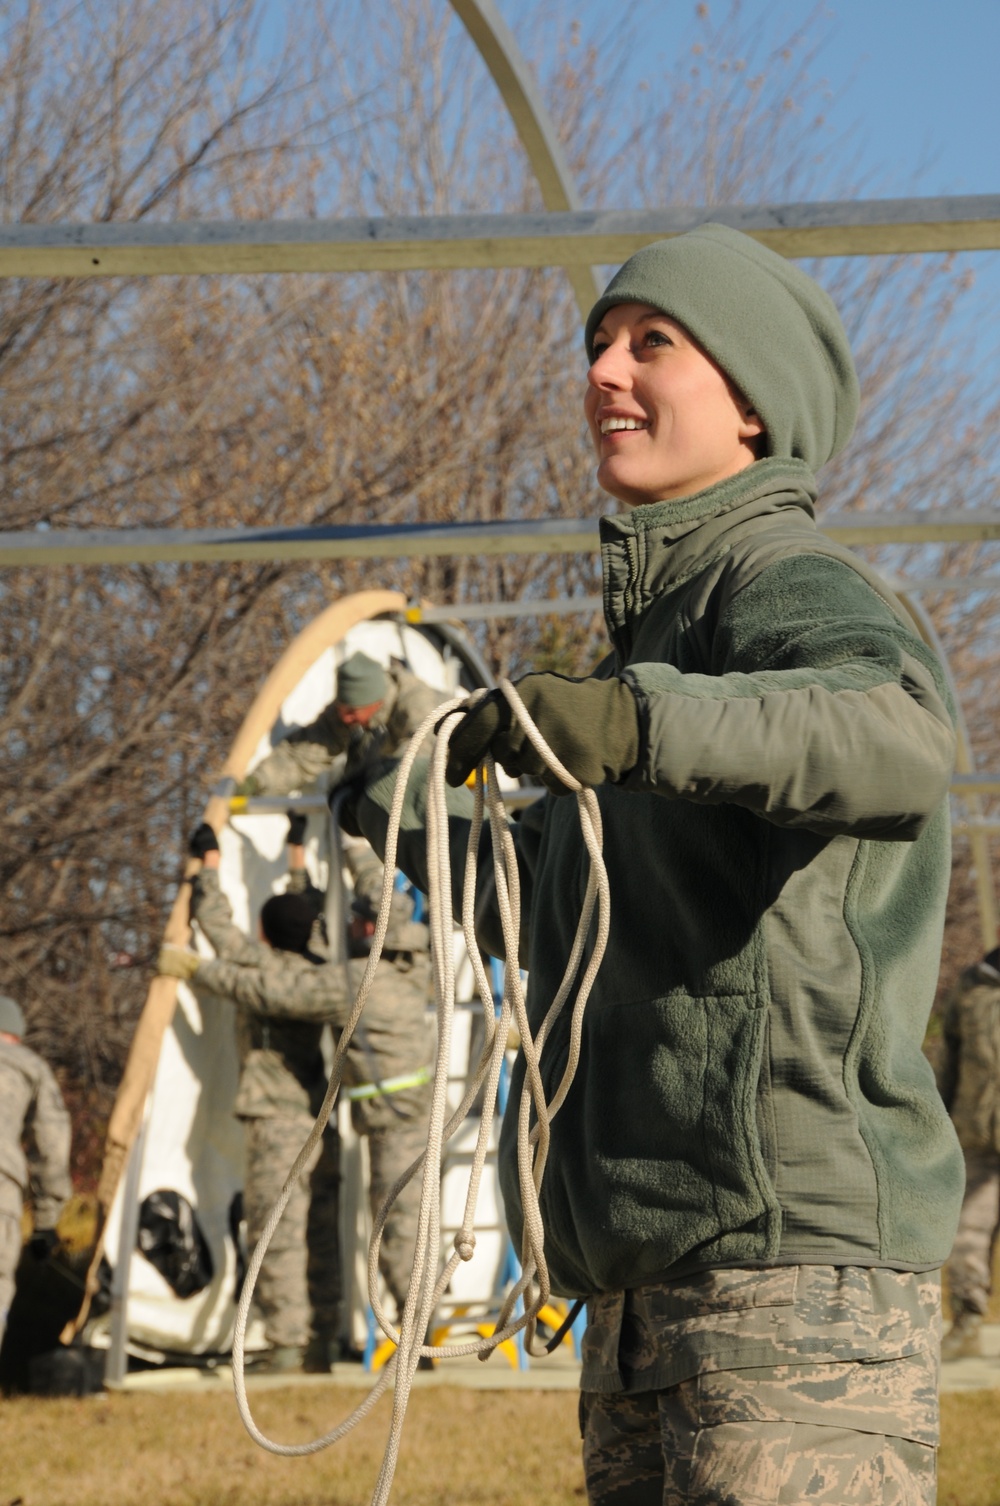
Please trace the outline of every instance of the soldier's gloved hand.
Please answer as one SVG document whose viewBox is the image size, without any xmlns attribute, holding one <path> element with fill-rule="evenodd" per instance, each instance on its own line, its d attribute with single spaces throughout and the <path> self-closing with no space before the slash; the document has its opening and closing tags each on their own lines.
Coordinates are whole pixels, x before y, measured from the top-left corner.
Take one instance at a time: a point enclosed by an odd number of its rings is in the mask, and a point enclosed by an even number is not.
<svg viewBox="0 0 1000 1506">
<path fill-rule="evenodd" d="M 623 680 L 576 679 L 552 673 L 536 673 L 516 681 L 516 688 L 535 725 L 556 757 L 581 784 L 591 787 L 621 780 L 638 762 L 640 743 L 637 701 Z M 462 786 L 489 751 L 509 775 L 538 777 L 553 793 L 568 794 L 568 788 L 552 774 L 514 716 L 502 691 L 495 689 L 469 710 L 452 735 L 446 772 L 447 782 L 454 787 Z"/>
<path fill-rule="evenodd" d="M 288 828 L 287 843 L 291 846 L 303 846 L 308 822 L 307 814 L 291 810 L 287 812 Z"/>
<path fill-rule="evenodd" d="M 337 782 L 337 789 L 345 784 L 351 784 L 380 758 L 387 735 L 387 729 L 380 727 L 356 727 L 352 728 L 342 775 Z"/>
<path fill-rule="evenodd" d="M 28 1242 L 27 1247 L 31 1255 L 36 1261 L 43 1262 L 48 1259 L 59 1242 L 59 1236 L 54 1228 L 35 1230 Z"/>
<path fill-rule="evenodd" d="M 214 828 L 206 822 L 202 822 L 194 831 L 189 839 L 188 850 L 191 855 L 203 861 L 208 852 L 219 851 L 219 842 Z"/>
<path fill-rule="evenodd" d="M 189 981 L 197 971 L 201 960 L 198 954 L 165 942 L 161 947 L 158 955 L 157 972 L 159 976 L 173 977 L 183 981 Z"/>
</svg>

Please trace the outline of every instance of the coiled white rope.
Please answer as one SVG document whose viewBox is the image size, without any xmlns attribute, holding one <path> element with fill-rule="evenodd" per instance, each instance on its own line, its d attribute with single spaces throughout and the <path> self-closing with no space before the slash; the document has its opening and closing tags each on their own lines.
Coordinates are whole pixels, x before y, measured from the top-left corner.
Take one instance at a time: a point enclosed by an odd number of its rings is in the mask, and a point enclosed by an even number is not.
<svg viewBox="0 0 1000 1506">
<path fill-rule="evenodd" d="M 574 793 L 590 865 L 580 917 L 562 982 L 533 1038 L 530 1030 L 518 961 L 521 909 L 517 860 L 491 755 L 476 772 L 474 806 L 464 870 L 462 928 L 483 1003 L 493 998 L 474 931 L 477 854 L 486 808 L 492 837 L 495 884 L 506 958 L 504 994 L 497 1015 L 486 1009 L 486 1038 L 479 1061 L 456 1110 L 446 1120 L 448 1075 L 455 996 L 451 870 L 445 773 L 450 736 L 465 712 L 486 692 L 449 701 L 429 714 L 411 739 L 399 768 L 388 824 L 382 895 L 369 958 L 354 1006 L 338 1041 L 326 1095 L 313 1127 L 293 1165 L 250 1260 L 237 1311 L 233 1348 L 233 1376 L 239 1414 L 249 1434 L 265 1449 L 286 1457 L 312 1454 L 338 1441 L 370 1412 L 395 1376 L 392 1423 L 371 1506 L 384 1506 L 389 1497 L 410 1390 L 420 1357 L 489 1356 L 502 1343 L 524 1329 L 526 1347 L 532 1355 L 536 1316 L 550 1295 L 540 1195 L 549 1149 L 551 1122 L 568 1094 L 580 1057 L 584 1009 L 606 947 L 610 917 L 610 890 L 602 853 L 602 825 L 597 797 L 566 770 L 546 744 L 510 680 L 499 684 L 523 730 L 552 772 Z M 368 1261 L 369 1298 L 377 1323 L 397 1347 L 367 1397 L 348 1418 L 309 1444 L 282 1444 L 267 1438 L 256 1425 L 249 1406 L 244 1375 L 246 1328 L 256 1281 L 271 1238 L 325 1128 L 339 1090 L 347 1048 L 365 1006 L 387 933 L 400 824 L 409 779 L 419 750 L 438 724 L 427 788 L 428 892 L 438 1037 L 426 1150 L 391 1188 L 375 1216 Z M 492 1335 L 458 1344 L 431 1347 L 423 1342 L 435 1309 L 460 1262 L 471 1259 L 475 1248 L 474 1220 L 508 1034 L 512 1020 L 519 1033 L 527 1068 L 517 1108 L 518 1175 L 524 1222 L 520 1277 L 507 1294 Z M 386 1219 L 394 1200 L 422 1166 L 423 1180 L 412 1276 L 398 1331 L 387 1315 L 378 1293 L 378 1255 Z M 462 1220 L 451 1254 L 439 1271 L 441 1178 L 444 1149 L 485 1085 L 485 1096 Z M 597 907 L 595 942 L 573 1001 L 567 1061 L 551 1099 L 546 1099 L 541 1063 L 545 1042 L 570 998 Z"/>
</svg>

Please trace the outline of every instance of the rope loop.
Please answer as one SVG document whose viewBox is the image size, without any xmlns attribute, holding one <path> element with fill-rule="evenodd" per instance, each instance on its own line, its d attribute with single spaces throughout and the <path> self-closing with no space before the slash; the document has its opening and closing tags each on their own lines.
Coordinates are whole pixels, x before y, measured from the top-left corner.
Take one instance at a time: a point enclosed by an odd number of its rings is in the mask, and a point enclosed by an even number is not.
<svg viewBox="0 0 1000 1506">
<path fill-rule="evenodd" d="M 449 739 L 462 717 L 486 692 L 482 689 L 434 708 L 415 732 L 400 763 L 389 816 L 378 919 L 364 976 L 336 1049 L 326 1094 L 314 1125 L 294 1163 L 251 1258 L 238 1305 L 233 1346 L 234 1387 L 241 1420 L 252 1438 L 271 1453 L 291 1457 L 312 1454 L 339 1440 L 367 1416 L 394 1378 L 392 1422 L 371 1506 L 386 1506 L 394 1474 L 408 1399 L 419 1359 L 475 1356 L 485 1361 L 501 1344 L 523 1331 L 527 1352 L 540 1359 L 547 1351 L 534 1343 L 536 1318 L 550 1296 L 540 1196 L 549 1151 L 551 1123 L 568 1095 L 579 1062 L 586 1003 L 606 949 L 610 920 L 610 888 L 602 854 L 602 824 L 597 796 L 566 770 L 546 743 L 510 680 L 498 684 L 525 733 L 550 770 L 574 793 L 590 869 L 578 924 L 560 986 L 533 1033 L 518 963 L 521 903 L 517 858 L 491 754 L 476 771 L 462 890 L 462 929 L 486 1018 L 486 1040 L 457 1109 L 447 1115 L 448 1075 L 455 1004 L 455 969 L 452 918 L 452 874 L 445 776 Z M 368 1259 L 369 1300 L 378 1326 L 396 1347 L 371 1392 L 349 1417 L 310 1443 L 290 1445 L 270 1440 L 255 1424 L 248 1401 L 244 1371 L 246 1330 L 253 1293 L 264 1256 L 293 1190 L 327 1124 L 340 1087 L 347 1050 L 367 1000 L 388 927 L 400 827 L 407 788 L 420 747 L 437 727 L 428 779 L 426 819 L 429 917 L 438 1034 L 426 1147 L 390 1189 L 375 1215 Z M 519 1035 L 526 1069 L 519 1099 L 507 1106 L 517 1117 L 517 1166 L 524 1224 L 520 1276 L 506 1295 L 493 1334 L 463 1343 L 435 1346 L 423 1342 L 458 1264 L 473 1259 L 475 1210 L 490 1143 L 492 1115 L 512 1024 Z M 423 1180 L 411 1282 L 398 1328 L 390 1319 L 379 1294 L 379 1250 L 388 1215 L 401 1190 L 419 1173 Z M 441 1264 L 441 1178 L 447 1143 L 460 1128 L 481 1092 L 484 1096 L 462 1221 L 451 1256 Z M 475 895 L 480 837 L 486 820 L 491 832 L 496 895 L 507 963 L 500 1009 L 494 1013 L 492 990 L 475 934 Z M 562 1074 L 548 1097 L 541 1065 L 545 1044 L 572 995 L 569 1043 Z"/>
</svg>

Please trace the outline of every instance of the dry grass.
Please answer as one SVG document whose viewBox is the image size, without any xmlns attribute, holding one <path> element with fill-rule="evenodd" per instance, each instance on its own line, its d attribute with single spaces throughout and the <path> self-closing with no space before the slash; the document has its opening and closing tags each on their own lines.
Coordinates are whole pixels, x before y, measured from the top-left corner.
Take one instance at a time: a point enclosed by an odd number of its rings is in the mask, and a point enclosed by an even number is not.
<svg viewBox="0 0 1000 1506">
<path fill-rule="evenodd" d="M 939 1485 L 938 1506 L 1000 1506 L 1000 1394 L 996 1390 L 960 1394 L 949 1394 L 942 1397 L 942 1444 L 939 1459 Z"/>
<path fill-rule="evenodd" d="M 230 1395 L 114 1395 L 83 1400 L 19 1399 L 0 1403 L 0 1506 L 276 1506 L 368 1506 L 388 1427 L 387 1402 L 342 1445 L 310 1459 L 282 1460 L 263 1453 L 244 1435 Z M 571 1392 L 514 1393 L 427 1388 L 413 1394 L 393 1496 L 395 1506 L 579 1506 L 584 1497 L 576 1423 L 576 1395 Z M 997 1417 L 1000 1399 L 996 1391 L 944 1396 L 939 1506 L 1000 1506 Z M 255 1397 L 255 1412 L 265 1430 L 289 1441 L 315 1436 L 359 1399 L 360 1393 L 314 1387 L 273 1390 Z"/>
<path fill-rule="evenodd" d="M 265 1454 L 245 1435 L 230 1394 L 204 1396 L 119 1394 L 80 1400 L 18 1399 L 0 1403 L 0 1506 L 187 1506 L 368 1506 L 385 1444 L 389 1415 L 387 1399 L 345 1442 L 314 1457 L 288 1460 Z M 517 1393 L 428 1388 L 412 1395 L 392 1499 L 395 1506 L 538 1506 L 580 1506 L 583 1496 L 574 1392 Z M 265 1432 L 289 1442 L 315 1437 L 360 1400 L 361 1393 L 315 1387 L 259 1392 L 254 1399 L 255 1416 Z"/>
</svg>

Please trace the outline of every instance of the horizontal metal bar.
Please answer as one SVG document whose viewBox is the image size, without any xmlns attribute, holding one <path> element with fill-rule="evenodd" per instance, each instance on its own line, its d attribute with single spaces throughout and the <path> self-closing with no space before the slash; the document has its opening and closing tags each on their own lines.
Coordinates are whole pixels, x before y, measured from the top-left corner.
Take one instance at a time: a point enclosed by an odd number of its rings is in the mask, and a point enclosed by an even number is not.
<svg viewBox="0 0 1000 1506">
<path fill-rule="evenodd" d="M 863 513 L 820 516 L 818 522 L 821 530 L 848 546 L 900 543 L 979 542 L 1000 539 L 1000 512 L 943 512 L 929 511 L 924 513 Z"/>
<path fill-rule="evenodd" d="M 429 624 L 458 620 L 464 622 L 502 620 L 536 616 L 581 614 L 587 615 L 603 611 L 603 599 L 595 596 L 571 596 L 555 598 L 532 598 L 514 602 L 469 602 L 438 606 L 415 606 L 407 609 L 405 615 L 407 622 Z"/>
<path fill-rule="evenodd" d="M 245 805 L 230 818 L 238 821 L 241 816 L 253 816 L 269 814 L 283 814 L 292 810 L 308 813 L 326 813 L 328 806 L 327 797 L 317 794 L 292 796 L 263 796 L 247 797 Z M 980 774 L 953 774 L 949 792 L 960 797 L 972 794 L 1000 794 L 1000 775 Z M 526 808 L 547 793 L 543 786 L 520 786 L 512 789 L 501 789 L 501 796 L 505 805 L 512 810 Z M 996 828 L 1000 832 L 1000 822 L 976 819 L 953 824 L 953 831 L 969 832 Z"/>
<path fill-rule="evenodd" d="M 451 605 L 415 606 L 407 609 L 405 615 L 408 622 L 430 624 L 457 620 L 464 622 L 502 620 L 545 616 L 590 615 L 603 611 L 603 598 L 596 595 L 529 598 L 514 602 L 464 602 Z M 964 594 L 1000 591 L 1000 575 L 960 577 L 885 577 L 894 591 L 922 594 L 955 593 Z"/>
<path fill-rule="evenodd" d="M 246 816 L 256 816 L 272 814 L 283 815 L 292 811 L 308 815 L 313 813 L 327 815 L 329 811 L 329 800 L 325 795 L 317 793 L 282 796 L 256 796 L 243 798 L 238 809 L 231 811 L 230 820 L 237 820 Z"/>
<path fill-rule="evenodd" d="M 232 813 L 231 819 L 238 820 L 242 817 L 276 814 L 282 815 L 290 811 L 309 813 L 327 813 L 329 800 L 321 793 L 294 796 L 247 796 L 238 809 Z M 532 803 L 546 793 L 544 787 L 519 786 L 511 789 L 502 788 L 500 793 L 505 805 L 511 808 L 520 808 Z"/>
<path fill-rule="evenodd" d="M 0 567 L 70 564 L 106 564 L 359 558 L 385 558 L 593 552 L 599 546 L 598 520 L 550 518 L 458 523 L 257 528 L 40 530 L 0 533 Z M 821 519 L 822 530 L 846 545 L 1000 540 L 1000 512 L 934 513 L 910 514 L 842 514 Z"/>
<path fill-rule="evenodd" d="M 953 794 L 960 795 L 979 793 L 1000 793 L 1000 774 L 957 773 L 952 776 L 950 789 Z"/>
<path fill-rule="evenodd" d="M 296 528 L 51 530 L 0 534 L 0 565 L 127 563 L 417 557 L 590 551 L 598 546 L 597 521 L 573 519 L 514 520 L 446 524 L 325 526 Z"/>
<path fill-rule="evenodd" d="M 1000 195 L 979 196 L 661 208 L 656 210 L 557 212 L 274 221 L 71 224 L 17 224 L 0 227 L 0 276 L 61 278 L 65 277 L 382 271 L 618 264 L 646 243 L 689 230 L 710 220 L 736 227 L 790 258 L 1000 249 Z"/>
<path fill-rule="evenodd" d="M 980 592 L 989 594 L 1000 589 L 1000 575 L 972 575 L 960 577 L 887 577 L 888 582 L 894 591 L 921 594 L 946 594 L 950 593 L 969 594 Z"/>
</svg>

